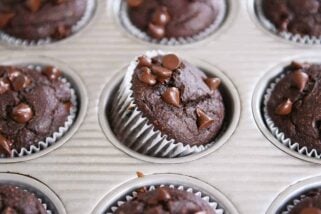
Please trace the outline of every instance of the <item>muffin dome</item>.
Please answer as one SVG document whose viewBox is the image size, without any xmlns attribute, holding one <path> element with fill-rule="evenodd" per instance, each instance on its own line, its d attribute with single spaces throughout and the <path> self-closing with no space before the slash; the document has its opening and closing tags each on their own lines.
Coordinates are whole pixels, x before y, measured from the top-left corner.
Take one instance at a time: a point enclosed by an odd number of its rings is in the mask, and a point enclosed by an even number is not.
<svg viewBox="0 0 321 214">
<path fill-rule="evenodd" d="M 0 30 L 14 37 L 27 40 L 36 40 L 48 38 L 58 40 L 69 36 L 72 32 L 71 28 L 79 21 L 86 11 L 87 0 L 12 0 L 0 1 Z"/>
<path fill-rule="evenodd" d="M 271 21 L 273 25 L 274 24 L 278 31 L 284 31 L 289 32 L 293 34 L 298 34 L 304 36 L 306 35 L 319 37 L 321 34 L 321 1 L 319 0 L 263 0 L 263 11 L 267 19 Z"/>
<path fill-rule="evenodd" d="M 225 11 L 221 11 L 223 2 L 222 0 L 197 0 L 193 1 L 185 0 L 143 0 L 139 1 L 131 0 L 127 0 L 129 8 L 128 11 L 131 22 L 138 28 L 143 31 L 148 33 L 152 37 L 156 39 L 169 38 L 190 37 L 199 33 L 206 29 L 216 21 L 220 13 Z"/>
<path fill-rule="evenodd" d="M 211 214 L 215 214 L 214 210 L 210 207 L 208 203 L 201 198 L 196 196 L 192 193 L 166 187 L 160 187 L 152 191 L 146 192 L 141 192 L 132 200 L 123 204 L 116 210 L 115 214 L 127 214 L 158 213 L 179 214 L 202 213 Z"/>
<path fill-rule="evenodd" d="M 23 148 L 28 148 L 32 145 L 37 145 L 39 141 L 44 141 L 47 137 L 51 137 L 54 132 L 58 132 L 59 127 L 63 127 L 70 113 L 71 105 L 71 91 L 68 85 L 60 79 L 62 74 L 59 70 L 53 67 L 43 68 L 42 72 L 30 68 L 22 67 L 0 66 L 0 156 L 10 156 L 12 149 L 19 151 Z"/>
</svg>

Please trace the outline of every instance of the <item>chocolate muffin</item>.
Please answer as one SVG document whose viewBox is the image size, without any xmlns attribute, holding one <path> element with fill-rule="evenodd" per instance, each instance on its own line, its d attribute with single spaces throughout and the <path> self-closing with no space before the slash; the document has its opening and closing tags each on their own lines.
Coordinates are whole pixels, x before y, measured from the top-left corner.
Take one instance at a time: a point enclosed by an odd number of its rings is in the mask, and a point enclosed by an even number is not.
<svg viewBox="0 0 321 214">
<path fill-rule="evenodd" d="M 321 7 L 320 9 L 321 1 L 319 0 L 262 0 L 263 12 L 267 19 L 273 24 L 274 24 L 278 31 L 284 32 L 289 32 L 293 34 L 298 34 L 304 36 L 306 35 L 319 37 L 321 34 Z"/>
<path fill-rule="evenodd" d="M 314 189 L 316 190 L 312 190 L 306 193 L 304 198 L 301 199 L 299 203 L 298 203 L 290 210 L 289 214 L 321 214 L 321 193 L 320 189 Z"/>
<path fill-rule="evenodd" d="M 198 213 L 215 214 L 214 210 L 210 207 L 208 203 L 201 198 L 193 194 L 188 192 L 166 187 L 159 187 L 152 191 L 147 191 L 139 192 L 136 197 L 132 200 L 125 203 L 118 208 L 115 213 L 118 214 L 153 214 L 157 213 L 162 214 L 194 214 Z"/>
<path fill-rule="evenodd" d="M 218 20 L 219 15 L 226 12 L 222 10 L 222 5 L 225 4 L 223 0 L 193 0 L 195 1 L 185 0 L 127 0 L 129 17 L 131 21 L 136 27 L 145 32 L 155 39 L 187 37 L 191 37 L 205 30 Z"/>
<path fill-rule="evenodd" d="M 61 81 L 61 72 L 57 68 L 51 67 L 43 68 L 41 72 L 35 69 L 24 67 L 0 66 L 0 156 L 10 156 L 13 149 L 19 151 L 23 148 L 29 149 L 30 146 L 34 145 L 38 148 L 38 142 L 43 141 L 48 137 L 52 136 L 54 132 L 58 132 L 59 127 L 63 127 L 69 115 L 72 106 L 71 99 L 71 91 L 67 83 Z"/>
<path fill-rule="evenodd" d="M 283 72 L 285 75 L 275 86 L 269 99 L 267 105 L 268 114 L 280 131 L 284 133 L 286 137 L 290 139 L 292 143 L 299 143 L 300 148 L 305 147 L 310 151 L 313 149 L 320 153 L 321 149 L 320 135 L 321 133 L 321 83 L 321 65 L 317 64 L 311 64 L 305 63 L 301 64 L 294 62 L 292 64 L 284 68 Z"/>
<path fill-rule="evenodd" d="M 36 197 L 32 194 L 28 192 L 21 189 L 21 188 L 10 185 L 1 184 L 0 187 L 0 212 L 6 214 L 47 214 L 47 213 L 44 207 Z"/>
<path fill-rule="evenodd" d="M 31 41 L 48 38 L 55 40 L 62 39 L 72 34 L 72 26 L 76 24 L 83 16 L 86 10 L 87 0 L 2 0 L 0 3 L 0 30 L 13 37 Z"/>
<path fill-rule="evenodd" d="M 165 134 L 170 138 L 187 145 L 202 145 L 210 143 L 216 137 L 220 131 L 225 117 L 225 109 L 220 91 L 218 89 L 221 82 L 219 78 L 209 78 L 200 70 L 186 61 L 173 54 L 158 56 L 150 59 L 145 56 L 140 57 L 138 64 L 132 76 L 132 88 L 134 101 L 138 108 L 149 121 L 152 124 L 163 134 Z M 120 133 L 120 137 L 124 134 Z"/>
</svg>

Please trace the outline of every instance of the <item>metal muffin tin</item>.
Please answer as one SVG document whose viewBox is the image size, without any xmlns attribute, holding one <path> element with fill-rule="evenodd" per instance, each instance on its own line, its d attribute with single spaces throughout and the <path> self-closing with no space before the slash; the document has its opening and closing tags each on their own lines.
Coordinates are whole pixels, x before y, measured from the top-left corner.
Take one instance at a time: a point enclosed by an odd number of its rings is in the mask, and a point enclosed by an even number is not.
<svg viewBox="0 0 321 214">
<path fill-rule="evenodd" d="M 82 99 L 88 99 L 88 108 L 84 108 L 82 123 L 75 129 L 75 133 L 58 148 L 34 159 L 15 163 L 0 163 L 0 172 L 15 172 L 38 178 L 53 190 L 63 203 L 67 214 L 90 214 L 105 196 L 135 177 L 135 171 L 141 171 L 146 174 L 175 173 L 194 177 L 218 189 L 232 202 L 239 213 L 254 214 L 264 214 L 278 195 L 291 184 L 308 177 L 315 177 L 320 174 L 320 165 L 298 159 L 283 152 L 272 144 L 261 132 L 256 123 L 253 112 L 256 107 L 252 108 L 253 96 L 261 79 L 269 79 L 271 67 L 301 56 L 314 55 L 321 51 L 317 45 L 300 45 L 277 38 L 261 26 L 252 8 L 254 0 L 230 0 L 230 9 L 225 24 L 212 36 L 195 44 L 174 47 L 149 44 L 133 38 L 120 26 L 114 16 L 117 12 L 113 4 L 118 0 L 98 0 L 95 13 L 89 24 L 75 36 L 54 44 L 35 47 L 22 47 L 0 46 L 0 63 L 15 62 L 20 59 L 42 59 L 44 55 L 54 64 L 67 66 L 83 80 L 86 93 Z M 214 67 L 228 76 L 238 92 L 241 104 L 239 122 L 231 137 L 218 149 L 192 161 L 184 160 L 179 163 L 154 163 L 130 156 L 115 147 L 106 136 L 98 120 L 103 120 L 100 105 L 103 101 L 105 87 L 110 88 L 119 81 L 122 74 L 121 70 L 135 57 L 155 48 L 168 50 L 196 61 L 202 61 L 210 67 Z M 282 201 L 275 206 L 283 206 Z"/>
</svg>

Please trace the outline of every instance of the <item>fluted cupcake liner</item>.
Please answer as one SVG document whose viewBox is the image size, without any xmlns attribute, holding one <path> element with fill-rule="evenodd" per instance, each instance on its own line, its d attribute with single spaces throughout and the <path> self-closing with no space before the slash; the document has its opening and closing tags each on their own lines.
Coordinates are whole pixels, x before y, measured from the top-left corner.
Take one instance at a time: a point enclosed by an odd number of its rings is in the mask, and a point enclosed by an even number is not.
<svg viewBox="0 0 321 214">
<path fill-rule="evenodd" d="M 126 2 L 127 1 L 122 0 L 120 7 L 120 13 L 119 11 L 120 20 L 124 28 L 130 33 L 137 38 L 150 43 L 171 46 L 180 45 L 184 45 L 189 44 L 200 41 L 208 37 L 214 33 L 220 27 L 224 20 L 227 14 L 227 2 L 224 0 L 219 0 L 221 1 L 220 6 L 220 8 L 218 8 L 219 13 L 217 17 L 213 23 L 207 28 L 201 32 L 193 36 L 189 37 L 170 38 L 166 38 L 159 40 L 155 39 L 151 37 L 145 32 L 136 27 L 131 21 L 128 15 L 128 6 Z"/>
<path fill-rule="evenodd" d="M 217 214 L 224 214 L 224 210 L 214 199 L 202 192 L 189 187 L 181 186 L 183 185 L 179 185 L 169 184 L 171 185 L 166 184 L 162 184 L 160 185 L 156 185 L 158 186 L 153 185 L 146 187 L 147 192 L 148 191 L 152 191 L 159 187 L 167 187 L 178 190 L 187 192 L 192 193 L 198 197 L 202 198 L 205 202 L 206 201 L 215 212 Z M 123 204 L 134 199 L 137 195 L 137 191 L 134 191 L 130 193 L 123 197 L 125 199 L 117 201 L 112 207 L 111 206 L 105 214 L 112 214 Z"/>
<path fill-rule="evenodd" d="M 72 87 L 71 83 L 69 83 L 67 79 L 63 78 L 59 80 L 65 83 L 66 83 L 71 93 L 71 100 L 72 106 L 70 110 L 70 113 L 62 127 L 58 127 L 60 128 L 50 136 L 34 145 L 32 145 L 28 148 L 24 147 L 19 150 L 13 149 L 11 152 L 11 158 L 27 156 L 41 151 L 49 147 L 53 144 L 55 143 L 67 132 L 74 122 L 78 110 L 78 106 L 76 93 L 74 89 Z M 35 69 L 40 72 L 42 67 L 41 66 L 29 65 L 30 66 L 26 66 L 31 69 Z"/>
<path fill-rule="evenodd" d="M 192 146 L 181 143 L 169 138 L 167 135 L 163 134 L 155 128 L 137 107 L 134 100 L 131 81 L 133 73 L 138 63 L 136 59 L 130 63 L 125 76 L 116 93 L 112 105 L 111 112 L 111 122 L 113 130 L 117 130 L 119 140 L 125 145 L 136 152 L 153 157 L 172 158 L 182 157 L 203 151 L 212 146 L 215 142 L 211 142 L 205 145 L 196 145 Z M 150 58 L 160 55 L 164 55 L 164 53 L 160 51 L 148 51 L 145 55 Z"/>
<path fill-rule="evenodd" d="M 321 36 L 319 37 L 312 36 L 306 35 L 295 34 L 285 31 L 280 31 L 276 28 L 274 24 L 269 21 L 265 16 L 263 11 L 262 0 L 255 0 L 255 6 L 257 18 L 258 18 L 260 22 L 263 26 L 265 28 L 274 34 L 279 36 L 280 37 L 289 41 L 298 43 L 302 44 L 313 45 L 320 45 L 321 43 Z"/>
<path fill-rule="evenodd" d="M 285 208 L 284 212 L 283 210 L 281 214 L 286 214 L 290 213 L 292 209 L 304 199 L 306 198 L 306 195 L 302 194 L 301 195 L 297 197 L 288 203 L 287 204 L 285 207 Z"/>
<path fill-rule="evenodd" d="M 267 126 L 275 138 L 282 144 L 287 147 L 291 150 L 297 152 L 302 155 L 309 156 L 307 157 L 321 159 L 321 154 L 316 151 L 318 150 L 314 149 L 310 150 L 306 147 L 304 146 L 300 146 L 300 144 L 296 142 L 292 142 L 292 140 L 285 135 L 275 124 L 271 118 L 268 113 L 267 104 L 276 85 L 286 74 L 282 74 L 282 75 L 278 77 L 271 83 L 270 84 L 266 90 L 264 96 L 263 105 L 263 115 Z"/>
<path fill-rule="evenodd" d="M 0 31 L 0 40 L 10 45 L 17 46 L 26 46 L 24 47 L 33 46 L 38 46 L 52 43 L 57 41 L 53 41 L 50 37 L 42 39 L 29 41 L 29 40 L 20 39 L 10 35 L 4 32 Z M 69 37 L 80 31 L 89 21 L 91 18 L 94 12 L 96 1 L 97 0 L 87 0 L 87 3 L 86 10 L 82 18 L 74 25 L 73 25 L 71 29 L 72 33 Z"/>
</svg>

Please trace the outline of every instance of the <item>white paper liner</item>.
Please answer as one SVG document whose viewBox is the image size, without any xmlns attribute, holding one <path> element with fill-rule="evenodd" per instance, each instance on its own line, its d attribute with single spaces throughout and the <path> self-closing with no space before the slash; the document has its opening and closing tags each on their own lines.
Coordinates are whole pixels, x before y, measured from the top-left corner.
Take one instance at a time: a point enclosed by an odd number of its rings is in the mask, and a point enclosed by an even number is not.
<svg viewBox="0 0 321 214">
<path fill-rule="evenodd" d="M 298 43 L 310 45 L 320 45 L 321 43 L 321 36 L 318 37 L 306 35 L 295 34 L 285 31 L 279 31 L 272 22 L 265 17 L 263 10 L 262 1 L 264 0 L 254 0 L 256 13 L 257 17 L 264 28 L 265 28 L 272 33 L 279 36 L 280 37 L 287 40 Z"/>
<path fill-rule="evenodd" d="M 5 32 L 0 31 L 0 40 L 13 46 L 38 46 L 52 43 L 53 42 L 57 42 L 56 40 L 52 40 L 50 37 L 38 40 L 35 40 L 31 41 L 18 38 L 15 37 L 5 33 Z M 80 31 L 90 20 L 94 12 L 95 8 L 96 0 L 87 0 L 87 3 L 86 10 L 82 18 L 74 25 L 71 27 L 72 34 L 67 37 L 67 38 L 74 35 L 76 33 Z"/>
<path fill-rule="evenodd" d="M 198 197 L 202 198 L 202 199 L 208 203 L 210 207 L 214 210 L 215 214 L 224 214 L 224 210 L 214 199 L 199 191 L 189 187 L 187 187 L 180 185 L 176 185 L 170 184 L 172 185 L 167 185 L 161 184 L 163 185 L 159 185 L 155 186 L 156 185 L 149 186 L 147 187 L 147 191 L 152 191 L 159 187 L 168 187 L 173 189 L 177 189 L 181 191 L 185 191 L 191 193 L 192 193 Z M 134 199 L 137 195 L 138 193 L 135 191 L 134 191 L 129 194 L 127 194 L 124 198 L 127 200 L 120 200 L 116 202 L 114 206 L 110 207 L 107 212 L 104 213 L 107 214 L 112 214 L 123 204 Z"/>
<path fill-rule="evenodd" d="M 271 117 L 269 116 L 267 106 L 269 100 L 274 89 L 276 85 L 286 74 L 283 74 L 278 77 L 271 83 L 270 84 L 266 90 L 264 96 L 263 105 L 263 113 L 264 119 L 267 125 L 267 126 L 276 139 L 285 146 L 289 148 L 291 150 L 297 152 L 302 155 L 309 156 L 307 157 L 321 159 L 321 154 L 318 153 L 316 149 L 312 149 L 310 152 L 307 147 L 303 146 L 300 146 L 300 144 L 296 142 L 292 142 L 290 138 L 287 138 L 283 132 L 275 125 Z"/>
<path fill-rule="evenodd" d="M 159 40 L 155 39 L 151 37 L 145 32 L 136 27 L 131 21 L 128 15 L 128 6 L 126 2 L 127 1 L 122 0 L 120 7 L 119 16 L 121 23 L 126 30 L 131 34 L 137 38 L 145 41 L 150 43 L 164 45 L 172 46 L 179 45 L 183 45 L 190 44 L 195 42 L 200 41 L 208 37 L 214 33 L 222 24 L 227 15 L 227 4 L 226 0 L 218 0 L 221 2 L 218 4 L 221 8 L 218 8 L 219 13 L 215 20 L 208 28 L 201 32 L 193 36 L 189 37 L 170 38 L 166 38 Z"/>
<path fill-rule="evenodd" d="M 78 110 L 78 106 L 76 93 L 71 84 L 66 78 L 61 78 L 60 81 L 67 84 L 68 88 L 70 89 L 71 95 L 71 100 L 72 106 L 70 110 L 70 114 L 67 118 L 65 124 L 64 122 L 64 126 L 61 127 L 49 137 L 48 137 L 43 141 L 41 141 L 36 144 L 32 145 L 28 148 L 21 148 L 20 151 L 13 149 L 11 152 L 11 157 L 6 157 L 9 158 L 21 157 L 33 154 L 41 151 L 47 148 L 56 142 L 67 132 L 74 122 Z M 39 72 L 41 72 L 42 68 L 42 66 L 29 65 L 27 67 L 30 69 L 35 69 Z M 3 158 L 5 157 L 0 157 Z"/>
<path fill-rule="evenodd" d="M 196 153 L 202 152 L 212 146 L 216 142 L 214 141 L 204 145 L 193 145 L 195 146 L 186 145 L 173 139 L 169 139 L 167 135 L 163 134 L 153 126 L 143 114 L 136 106 L 134 102 L 131 79 L 132 80 L 133 73 L 139 61 L 136 59 L 130 63 L 124 78 L 117 91 L 114 98 L 111 111 L 111 123 L 113 127 L 113 130 L 117 130 L 117 133 L 125 133 L 122 137 L 122 143 L 131 149 L 139 153 L 153 157 L 172 158 L 182 157 Z M 160 55 L 164 55 L 163 51 L 149 51 L 144 54 L 150 58 Z"/>
</svg>

